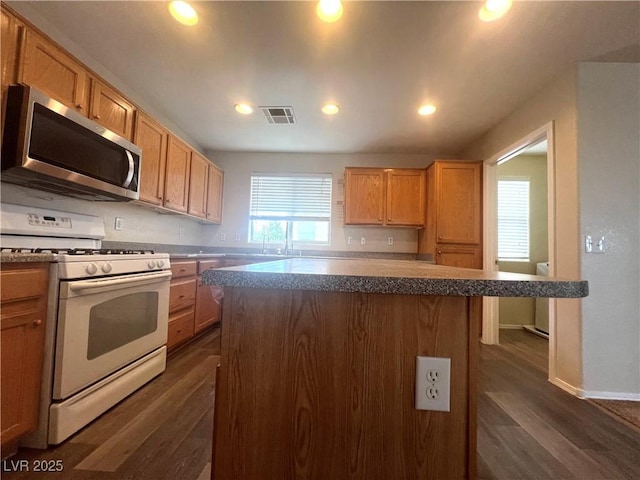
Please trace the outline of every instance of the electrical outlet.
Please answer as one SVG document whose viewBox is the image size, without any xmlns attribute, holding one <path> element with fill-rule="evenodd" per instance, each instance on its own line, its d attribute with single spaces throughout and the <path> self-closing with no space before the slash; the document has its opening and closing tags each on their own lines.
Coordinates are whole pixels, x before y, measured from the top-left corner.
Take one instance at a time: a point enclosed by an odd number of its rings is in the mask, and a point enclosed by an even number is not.
<svg viewBox="0 0 640 480">
<path fill-rule="evenodd" d="M 415 408 L 419 410 L 445 411 L 450 412 L 450 382 L 451 358 L 429 357 L 424 357 L 418 356 L 416 359 L 416 377 Z"/>
<path fill-rule="evenodd" d="M 350 245 L 354 244 L 353 243 L 353 238 L 352 236 L 348 236 L 347 240 L 347 244 Z"/>
<path fill-rule="evenodd" d="M 183 237 L 184 235 L 184 227 L 179 227 L 179 237 Z"/>
<path fill-rule="evenodd" d="M 363 235 L 360 240 L 360 244 L 362 245 L 366 245 L 366 239 Z"/>
<path fill-rule="evenodd" d="M 226 233 L 221 233 L 220 236 L 220 241 L 222 242 L 226 241 Z"/>
<path fill-rule="evenodd" d="M 115 217 L 115 221 L 114 228 L 115 230 L 120 231 L 123 229 L 123 219 L 120 217 Z"/>
<path fill-rule="evenodd" d="M 235 240 L 236 242 L 240 242 L 241 240 L 241 235 L 240 233 L 236 233 L 235 236 Z"/>
<path fill-rule="evenodd" d="M 391 235 L 389 238 L 388 236 L 388 245 L 390 245 L 390 246 L 394 244 L 394 239 Z"/>
</svg>

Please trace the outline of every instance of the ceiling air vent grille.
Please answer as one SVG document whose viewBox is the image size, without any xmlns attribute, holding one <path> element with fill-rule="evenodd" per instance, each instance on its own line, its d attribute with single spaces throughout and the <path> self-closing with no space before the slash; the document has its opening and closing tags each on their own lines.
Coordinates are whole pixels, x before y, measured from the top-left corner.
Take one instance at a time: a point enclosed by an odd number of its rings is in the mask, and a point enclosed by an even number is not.
<svg viewBox="0 0 640 480">
<path fill-rule="evenodd" d="M 295 118 L 293 108 L 289 106 L 261 106 L 259 107 L 262 111 L 270 124 L 295 124 Z"/>
</svg>

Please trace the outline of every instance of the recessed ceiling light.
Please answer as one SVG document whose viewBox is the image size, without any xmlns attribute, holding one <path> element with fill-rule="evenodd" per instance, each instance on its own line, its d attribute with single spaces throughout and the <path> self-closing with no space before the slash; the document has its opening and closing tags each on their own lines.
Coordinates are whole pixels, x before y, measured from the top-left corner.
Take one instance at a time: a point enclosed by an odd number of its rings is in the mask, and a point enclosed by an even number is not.
<svg viewBox="0 0 640 480">
<path fill-rule="evenodd" d="M 169 10 L 172 16 L 179 22 L 185 25 L 192 26 L 198 23 L 198 16 L 196 12 L 187 2 L 183 1 L 172 1 L 169 5 Z"/>
<path fill-rule="evenodd" d="M 430 115 L 436 112 L 437 108 L 437 107 L 431 104 L 426 104 L 428 105 L 422 105 L 419 109 L 418 111 L 419 115 L 425 116 Z"/>
<path fill-rule="evenodd" d="M 339 106 L 335 104 L 325 104 L 321 109 L 324 114 L 329 115 L 333 115 L 338 113 L 339 111 Z"/>
<path fill-rule="evenodd" d="M 316 12 L 319 18 L 323 21 L 329 23 L 335 22 L 340 19 L 343 13 L 343 8 L 341 0 L 320 0 L 317 5 Z"/>
<path fill-rule="evenodd" d="M 478 15 L 481 20 L 486 22 L 490 22 L 498 19 L 505 15 L 512 5 L 512 0 L 487 0 L 484 5 L 479 11 Z"/>
<path fill-rule="evenodd" d="M 242 104 L 236 104 L 235 106 L 235 110 L 239 113 L 246 115 L 253 113 L 253 109 L 250 105 L 241 103 Z"/>
</svg>

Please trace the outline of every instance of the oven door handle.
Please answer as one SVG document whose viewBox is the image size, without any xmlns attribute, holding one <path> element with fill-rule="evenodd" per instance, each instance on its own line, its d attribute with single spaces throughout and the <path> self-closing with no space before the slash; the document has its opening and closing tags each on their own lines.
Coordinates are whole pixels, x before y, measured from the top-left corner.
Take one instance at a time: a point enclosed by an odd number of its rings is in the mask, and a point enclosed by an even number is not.
<svg viewBox="0 0 640 480">
<path fill-rule="evenodd" d="M 131 286 L 145 285 L 162 282 L 167 280 L 173 275 L 171 271 L 157 273 L 129 276 L 125 278 L 113 278 L 97 280 L 80 281 L 74 282 L 69 284 L 69 289 L 74 292 L 93 293 L 124 288 Z"/>
</svg>

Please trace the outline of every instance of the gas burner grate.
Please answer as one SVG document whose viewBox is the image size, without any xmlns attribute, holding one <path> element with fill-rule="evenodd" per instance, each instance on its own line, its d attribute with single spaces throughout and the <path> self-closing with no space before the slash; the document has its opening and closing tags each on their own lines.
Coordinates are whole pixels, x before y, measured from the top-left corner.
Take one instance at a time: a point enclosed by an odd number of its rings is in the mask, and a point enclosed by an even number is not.
<svg viewBox="0 0 640 480">
<path fill-rule="evenodd" d="M 55 254 L 78 255 L 120 255 L 151 254 L 155 254 L 154 250 L 141 250 L 119 249 L 91 249 L 73 248 L 69 249 L 49 248 L 10 248 L 1 248 L 1 252 L 20 253 L 46 253 Z"/>
</svg>

